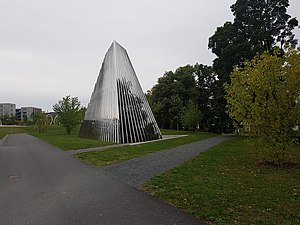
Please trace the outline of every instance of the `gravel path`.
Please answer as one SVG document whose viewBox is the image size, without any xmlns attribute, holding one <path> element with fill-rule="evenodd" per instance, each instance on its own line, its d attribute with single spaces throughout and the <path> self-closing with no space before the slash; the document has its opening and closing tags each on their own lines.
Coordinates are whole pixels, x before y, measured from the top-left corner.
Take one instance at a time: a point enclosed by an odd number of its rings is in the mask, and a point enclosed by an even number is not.
<svg viewBox="0 0 300 225">
<path fill-rule="evenodd" d="M 119 180 L 133 186 L 137 186 L 141 184 L 155 176 L 164 172 L 182 163 L 195 157 L 202 152 L 230 138 L 229 136 L 217 136 L 197 142 L 162 151 L 150 154 L 143 157 L 136 158 L 123 162 L 99 168 L 103 170 L 110 175 Z"/>
<path fill-rule="evenodd" d="M 105 149 L 120 147 L 130 145 L 136 145 L 144 143 L 154 142 L 164 140 L 178 138 L 188 136 L 186 135 L 163 135 L 163 139 L 155 140 L 151 141 L 143 142 L 134 143 L 118 144 L 103 146 L 96 147 L 90 148 L 81 149 L 73 150 L 69 150 L 67 151 L 69 155 L 75 154 L 87 152 L 98 151 L 107 150 Z"/>
<path fill-rule="evenodd" d="M 125 145 L 121 144 L 114 144 L 116 145 L 112 145 L 102 146 L 97 147 L 82 149 L 72 150 L 68 150 L 67 153 L 71 155 L 74 154 L 83 153 L 85 152 L 100 151 L 111 148 L 120 147 Z"/>
</svg>

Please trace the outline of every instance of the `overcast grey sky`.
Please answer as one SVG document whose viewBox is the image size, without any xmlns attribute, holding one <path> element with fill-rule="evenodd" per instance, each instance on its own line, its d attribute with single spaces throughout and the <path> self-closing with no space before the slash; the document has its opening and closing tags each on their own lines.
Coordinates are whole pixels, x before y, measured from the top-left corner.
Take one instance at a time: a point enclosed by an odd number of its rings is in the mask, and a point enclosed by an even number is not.
<svg viewBox="0 0 300 225">
<path fill-rule="evenodd" d="M 165 71 L 174 70 L 180 66 L 188 64 L 202 63 L 210 65 L 215 57 L 208 49 L 208 39 L 215 31 L 217 27 L 222 25 L 226 21 L 233 19 L 230 7 L 236 0 L 175 0 L 133 0 L 129 1 L 115 0 L 87 0 L 83 1 L 75 0 L 0 0 L 0 102 L 9 102 L 16 103 L 17 107 L 26 106 L 33 106 L 40 107 L 51 112 L 53 104 L 66 95 L 77 96 L 84 106 L 88 104 L 104 56 L 113 40 L 118 41 L 127 51 L 143 88 L 144 92 L 152 88 Z M 289 13 L 293 16 L 300 17 L 300 0 L 290 0 Z M 300 34 L 297 30 L 297 38 L 300 39 Z"/>
</svg>

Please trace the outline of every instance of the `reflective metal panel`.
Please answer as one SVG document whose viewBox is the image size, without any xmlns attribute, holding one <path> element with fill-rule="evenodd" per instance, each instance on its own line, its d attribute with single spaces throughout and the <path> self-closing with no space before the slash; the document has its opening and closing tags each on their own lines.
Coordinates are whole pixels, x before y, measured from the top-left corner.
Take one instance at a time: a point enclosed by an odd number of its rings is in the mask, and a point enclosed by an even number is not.
<svg viewBox="0 0 300 225">
<path fill-rule="evenodd" d="M 162 137 L 159 129 L 149 105 L 141 87 L 127 53 L 125 49 L 115 41 L 114 41 L 108 50 L 106 54 L 96 83 L 80 130 L 80 137 L 90 138 L 119 143 L 129 143 L 140 142 L 158 139 Z"/>
</svg>

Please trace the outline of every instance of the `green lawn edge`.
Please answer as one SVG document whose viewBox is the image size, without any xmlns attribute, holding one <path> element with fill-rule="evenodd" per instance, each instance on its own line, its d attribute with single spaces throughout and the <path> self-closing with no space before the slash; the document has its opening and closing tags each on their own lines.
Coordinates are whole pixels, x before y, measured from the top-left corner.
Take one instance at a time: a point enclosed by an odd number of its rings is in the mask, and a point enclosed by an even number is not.
<svg viewBox="0 0 300 225">
<path fill-rule="evenodd" d="M 27 133 L 38 138 L 43 140 L 61 149 L 66 150 L 73 150 L 91 148 L 102 147 L 104 146 L 115 145 L 115 143 L 101 141 L 99 140 L 80 138 L 78 137 L 79 131 L 79 126 L 74 129 L 70 135 L 67 135 L 65 130 L 62 126 L 56 125 L 52 125 L 47 128 L 46 133 L 39 133 L 35 127 L 31 126 L 17 127 L 13 126 L 7 127 L 0 127 L 0 139 L 4 137 L 9 134 L 22 133 Z M 175 146 L 172 141 L 166 142 L 166 147 L 172 147 L 192 142 L 203 139 L 207 137 L 214 136 L 214 134 L 204 133 L 196 133 L 184 131 L 168 130 L 162 129 L 161 131 L 163 135 L 184 135 L 188 134 L 190 137 L 186 139 L 175 141 Z M 143 153 L 143 148 L 132 146 L 128 149 L 134 149 L 132 152 L 129 150 L 130 156 L 125 156 L 122 147 L 118 147 L 119 152 L 117 154 L 119 158 L 115 160 L 114 159 L 109 163 L 105 163 L 105 165 L 114 163 L 151 153 L 152 152 L 162 150 L 166 148 L 160 147 L 156 147 L 161 144 L 152 144 L 148 147 L 153 147 L 153 151 L 146 150 L 145 148 Z M 125 150 L 127 155 L 128 151 L 127 147 Z M 117 149 L 110 149 L 115 152 Z M 99 153 L 94 153 L 97 158 L 97 154 Z M 114 156 L 114 152 L 113 152 L 112 157 Z M 147 145 L 151 143 L 145 143 Z M 91 164 L 93 163 L 86 161 Z M 136 150 L 139 152 L 133 151 Z"/>
<path fill-rule="evenodd" d="M 240 225 L 255 224 L 263 225 L 272 224 L 289 225 L 296 224 L 300 224 L 300 169 L 289 169 L 266 167 L 259 166 L 258 162 L 261 158 L 261 151 L 250 146 L 245 142 L 246 138 L 237 137 L 220 144 L 201 154 L 196 158 L 152 179 L 144 184 L 141 189 L 203 220 L 216 225 L 229 225 L 236 224 Z M 300 145 L 295 145 L 292 152 L 289 156 L 289 161 L 300 163 Z"/>
<path fill-rule="evenodd" d="M 64 150 L 69 150 L 84 149 L 89 148 L 100 147 L 110 145 L 114 144 L 113 143 L 92 139 L 80 138 L 78 137 L 80 128 L 79 126 L 74 129 L 71 133 L 72 134 L 67 134 L 65 130 L 62 126 L 50 126 L 45 133 L 38 133 L 37 130 L 32 127 L 28 128 L 27 130 L 29 134 L 41 139 L 47 142 Z"/>
<path fill-rule="evenodd" d="M 25 127 L 21 127 L 13 126 L 10 127 L 6 126 L 0 126 L 0 140 L 4 138 L 6 135 L 20 133 L 25 133 L 27 132 Z"/>
<path fill-rule="evenodd" d="M 99 167 L 121 162 L 146 155 L 155 152 L 175 147 L 182 145 L 187 144 L 205 139 L 210 137 L 217 136 L 214 134 L 209 133 L 187 132 L 180 132 L 174 131 L 162 130 L 162 134 L 173 134 L 171 135 L 180 134 L 186 134 L 188 135 L 183 137 L 177 138 L 164 140 L 133 145 L 129 145 L 120 147 L 112 148 L 106 150 L 80 153 L 75 155 L 78 158 L 89 164 L 94 166 Z"/>
<path fill-rule="evenodd" d="M 70 150 L 90 148 L 111 145 L 114 143 L 101 141 L 99 140 L 79 138 L 78 136 L 79 132 L 79 127 L 75 128 L 70 135 L 67 135 L 65 129 L 61 126 L 56 125 L 52 125 L 48 127 L 45 133 L 38 133 L 37 129 L 32 126 L 16 127 L 13 126 L 9 127 L 0 127 L 0 139 L 9 134 L 22 133 L 27 133 L 38 138 L 43 140 L 51 144 L 64 150 Z"/>
</svg>

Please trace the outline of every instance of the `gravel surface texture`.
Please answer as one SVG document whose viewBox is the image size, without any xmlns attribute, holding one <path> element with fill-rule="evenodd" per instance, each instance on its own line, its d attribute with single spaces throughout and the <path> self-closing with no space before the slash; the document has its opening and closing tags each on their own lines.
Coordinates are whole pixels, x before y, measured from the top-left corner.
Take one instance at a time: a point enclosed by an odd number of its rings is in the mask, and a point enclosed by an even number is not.
<svg viewBox="0 0 300 225">
<path fill-rule="evenodd" d="M 230 138 L 229 136 L 217 136 L 197 142 L 162 151 L 150 154 L 142 157 L 136 158 L 123 162 L 99 168 L 106 173 L 119 180 L 133 186 L 137 186 L 141 184 L 155 176 L 175 167 L 180 164 L 193 158 L 200 154 L 202 152 Z"/>
<path fill-rule="evenodd" d="M 72 150 L 67 150 L 68 154 L 75 154 L 87 152 L 100 151 L 112 148 L 115 148 L 130 145 L 135 145 L 152 142 L 161 141 L 169 139 L 171 139 L 183 137 L 188 135 L 163 135 L 163 139 L 156 140 L 144 142 L 133 143 L 117 144 L 110 145 L 104 146 L 95 147 L 91 148 L 80 149 Z"/>
<path fill-rule="evenodd" d="M 82 149 L 73 150 L 69 150 L 67 151 L 69 155 L 75 154 L 87 152 L 100 151 L 105 150 L 111 148 L 120 147 L 125 145 L 127 144 L 116 144 L 112 145 L 102 146 L 97 147 Z"/>
</svg>

